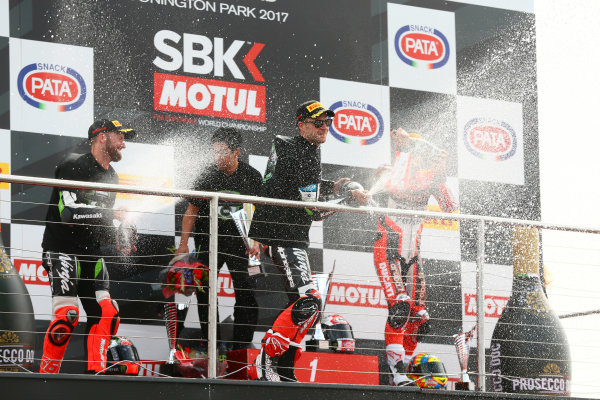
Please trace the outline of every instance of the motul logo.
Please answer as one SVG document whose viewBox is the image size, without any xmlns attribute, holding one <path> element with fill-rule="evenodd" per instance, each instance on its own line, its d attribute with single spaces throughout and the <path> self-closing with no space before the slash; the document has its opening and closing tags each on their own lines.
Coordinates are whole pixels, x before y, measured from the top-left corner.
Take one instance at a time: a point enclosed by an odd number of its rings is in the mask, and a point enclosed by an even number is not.
<svg viewBox="0 0 600 400">
<path fill-rule="evenodd" d="M 231 274 L 218 274 L 218 291 L 217 295 L 220 297 L 235 297 L 235 294 L 232 282 Z"/>
<path fill-rule="evenodd" d="M 385 293 L 380 286 L 364 285 L 332 282 L 330 292 L 327 304 L 331 304 L 362 307 L 383 308 L 387 308 L 387 303 Z"/>
<path fill-rule="evenodd" d="M 485 295 L 484 298 L 484 311 L 486 317 L 495 318 L 500 318 L 501 315 L 509 299 L 508 297 L 496 296 L 489 296 Z M 475 294 L 464 294 L 464 301 L 465 307 L 464 311 L 465 315 L 473 316 L 477 316 L 477 303 Z"/>
<path fill-rule="evenodd" d="M 36 260 L 14 259 L 14 265 L 17 271 L 21 277 L 25 284 L 34 285 L 49 285 L 49 280 L 48 275 L 45 269 L 43 268 L 41 260 Z"/>
<path fill-rule="evenodd" d="M 247 42 L 240 40 L 234 40 L 226 46 L 223 38 L 215 37 L 211 39 L 207 36 L 185 33 L 183 35 L 183 40 L 181 34 L 168 30 L 161 30 L 155 34 L 154 45 L 157 51 L 162 53 L 153 60 L 155 66 L 166 71 L 176 71 L 183 67 L 183 72 L 201 75 L 211 75 L 223 78 L 226 68 L 235 79 L 243 80 L 247 78 L 240 68 L 239 61 L 241 51 Z M 264 43 L 253 43 L 251 47 L 243 56 L 241 60 L 246 70 L 255 81 L 264 82 L 265 80 L 254 62 L 264 47 Z M 181 49 L 174 47 L 182 41 Z"/>
<path fill-rule="evenodd" d="M 333 137 L 345 143 L 349 143 L 357 141 L 362 145 L 369 145 L 375 143 L 382 137 L 384 130 L 384 124 L 382 115 L 377 108 L 365 102 L 349 100 L 340 100 L 331 105 L 330 109 L 336 112 L 333 123 L 329 130 Z"/>
<path fill-rule="evenodd" d="M 265 108 L 266 100 L 266 90 L 264 86 L 253 85 L 221 81 L 155 73 L 154 78 L 154 109 L 164 111 L 252 121 L 265 122 L 266 118 Z"/>
<path fill-rule="evenodd" d="M 449 61 L 450 49 L 449 42 L 443 33 L 437 29 L 429 26 L 417 25 L 407 25 L 400 28 L 395 35 L 395 49 L 398 57 L 406 64 L 413 67 L 418 67 L 422 66 L 427 69 L 435 69 L 443 67 Z"/>
<path fill-rule="evenodd" d="M 465 125 L 463 133 L 463 141 L 468 151 L 472 154 L 479 158 L 497 161 L 503 161 L 510 158 L 516 153 L 517 147 L 517 141 L 516 134 L 513 128 L 507 122 L 486 118 L 474 118 Z"/>
<path fill-rule="evenodd" d="M 17 80 L 17 85 L 20 96 L 25 102 L 34 107 L 40 109 L 49 110 L 53 109 L 60 112 L 71 111 L 79 107 L 84 103 L 86 96 L 86 85 L 81 75 L 73 69 L 64 65 L 44 63 L 34 63 L 24 67 L 19 73 Z"/>
</svg>

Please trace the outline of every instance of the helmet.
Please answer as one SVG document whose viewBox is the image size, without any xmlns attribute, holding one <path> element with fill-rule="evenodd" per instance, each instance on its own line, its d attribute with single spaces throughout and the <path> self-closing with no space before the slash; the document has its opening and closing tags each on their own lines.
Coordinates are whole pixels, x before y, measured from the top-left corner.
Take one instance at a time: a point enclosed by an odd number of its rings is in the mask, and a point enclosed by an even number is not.
<svg viewBox="0 0 600 400">
<path fill-rule="evenodd" d="M 130 340 L 124 337 L 115 336 L 111 338 L 107 353 L 107 367 L 106 374 L 121 375 L 138 375 L 139 371 L 139 365 L 140 359 L 136 348 Z"/>
<path fill-rule="evenodd" d="M 329 342 L 330 348 L 339 352 L 354 352 L 355 346 L 355 342 L 352 329 L 349 323 L 341 316 L 337 314 L 333 314 L 331 315 L 324 315 L 322 319 L 321 324 L 324 336 Z"/>
<path fill-rule="evenodd" d="M 448 380 L 445 368 L 442 362 L 436 356 L 426 353 L 421 353 L 414 356 L 409 363 L 407 370 L 407 376 L 411 379 L 415 381 L 416 385 L 422 388 L 441 389 L 445 389 Z"/>
</svg>

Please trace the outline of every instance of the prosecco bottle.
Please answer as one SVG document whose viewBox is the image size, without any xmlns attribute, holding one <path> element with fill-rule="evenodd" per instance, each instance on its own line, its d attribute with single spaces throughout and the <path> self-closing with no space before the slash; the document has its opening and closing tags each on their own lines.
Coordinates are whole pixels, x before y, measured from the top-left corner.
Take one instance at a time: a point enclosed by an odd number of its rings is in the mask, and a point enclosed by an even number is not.
<svg viewBox="0 0 600 400">
<path fill-rule="evenodd" d="M 35 347 L 34 320 L 33 307 L 26 286 L 12 264 L 5 250 L 3 242 L 0 235 L 0 371 L 24 372 L 24 369 L 31 371 L 33 366 Z"/>
<path fill-rule="evenodd" d="M 537 228 L 515 227 L 513 234 L 513 259 L 514 273 L 512 294 L 493 332 L 491 343 L 491 352 L 487 372 L 490 376 L 487 387 L 488 391 L 528 394 L 539 394 L 568 396 L 570 392 L 571 370 L 570 355 L 567 339 L 558 318 L 551 308 L 542 288 L 539 273 L 539 234 Z"/>
</svg>

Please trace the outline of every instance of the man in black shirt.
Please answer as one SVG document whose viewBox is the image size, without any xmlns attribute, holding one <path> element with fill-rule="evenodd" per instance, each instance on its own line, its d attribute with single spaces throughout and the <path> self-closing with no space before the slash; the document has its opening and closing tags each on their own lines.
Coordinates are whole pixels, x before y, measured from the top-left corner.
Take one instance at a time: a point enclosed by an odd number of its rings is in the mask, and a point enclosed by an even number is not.
<svg viewBox="0 0 600 400">
<path fill-rule="evenodd" d="M 231 275 L 235 294 L 233 341 L 233 349 L 247 348 L 251 344 L 256 326 L 258 314 L 258 306 L 248 272 L 248 259 L 245 246 L 231 216 L 232 213 L 242 209 L 243 204 L 221 200 L 218 207 L 219 213 L 218 266 L 226 264 Z M 262 177 L 258 171 L 239 159 L 241 148 L 241 134 L 233 128 L 218 128 L 211 138 L 214 163 L 198 177 L 194 184 L 194 190 L 220 192 L 258 196 Z M 189 252 L 188 241 L 195 225 L 194 240 L 198 259 L 208 266 L 209 230 L 209 201 L 201 199 L 190 199 L 188 206 L 183 218 L 181 242 L 176 254 L 185 254 Z M 208 303 L 208 290 L 203 292 L 197 291 L 198 311 L 202 329 L 202 339 L 207 339 Z"/>
<path fill-rule="evenodd" d="M 104 260 L 100 253 L 101 244 L 116 243 L 116 231 L 112 219 L 124 220 L 125 213 L 121 210 L 113 210 L 116 193 L 96 190 L 64 189 L 54 187 L 47 214 L 42 246 L 43 250 L 43 266 L 49 273 L 52 296 L 52 318 L 44 340 L 44 346 L 40 369 L 41 373 L 58 373 L 71 335 L 79 320 L 78 295 L 87 315 L 85 346 L 88 359 L 87 372 L 99 372 L 106 368 L 106 354 L 111 336 L 116 334 L 119 325 L 118 306 L 109 293 L 109 279 Z M 93 123 L 88 130 L 88 138 L 91 144 L 91 152 L 83 155 L 72 155 L 60 163 L 55 172 L 55 178 L 68 180 L 118 184 L 118 175 L 109 163 L 121 161 L 121 150 L 126 147 L 124 141 L 135 136 L 133 129 L 124 129 L 118 121 L 103 119 Z"/>
<path fill-rule="evenodd" d="M 249 255 L 258 257 L 262 249 L 280 269 L 286 287 L 289 300 L 263 339 L 260 353 L 250 371 L 251 378 L 274 381 L 286 380 L 295 382 L 294 364 L 299 352 L 300 343 L 316 320 L 321 306 L 321 296 L 312 280 L 307 251 L 309 244 L 309 231 L 312 221 L 322 219 L 320 212 L 306 208 L 257 205 L 249 235 L 255 241 Z M 294 137 L 276 136 L 273 142 L 260 196 L 310 202 L 321 200 L 330 195 L 337 195 L 348 178 L 343 178 L 335 182 L 322 179 L 320 145 L 324 144 L 335 113 L 331 110 L 325 109 L 321 103 L 313 100 L 301 104 L 297 111 L 295 122 L 300 134 Z M 366 204 L 370 196 L 365 190 L 354 189 L 347 194 L 362 204 Z"/>
</svg>

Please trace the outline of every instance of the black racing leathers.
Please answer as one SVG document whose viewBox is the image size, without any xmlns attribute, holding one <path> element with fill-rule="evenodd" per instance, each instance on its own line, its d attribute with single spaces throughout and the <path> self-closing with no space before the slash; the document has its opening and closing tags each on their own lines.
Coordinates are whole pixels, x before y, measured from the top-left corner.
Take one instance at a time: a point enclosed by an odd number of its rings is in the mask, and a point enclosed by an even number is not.
<svg viewBox="0 0 600 400">
<path fill-rule="evenodd" d="M 85 341 L 84 345 L 88 360 L 87 371 L 100 372 L 106 367 L 106 354 L 111 336 L 116 335 L 120 321 L 117 303 L 110 298 L 108 272 L 101 254 L 101 246 L 115 244 L 115 229 L 113 225 L 113 210 L 116 193 L 97 190 L 54 188 L 48 209 L 42 245 L 43 251 L 43 266 L 48 272 L 53 297 L 51 322 L 44 338 L 44 346 L 39 372 L 58 373 L 70 338 L 78 322 L 79 312 L 77 297 L 79 297 L 87 316 Z M 55 177 L 59 179 L 114 184 L 118 183 L 118 177 L 112 166 L 105 170 L 90 153 L 82 155 L 71 155 L 57 166 Z"/>
<path fill-rule="evenodd" d="M 53 190 L 46 218 L 46 227 L 43 238 L 42 249 L 63 252 L 69 254 L 80 254 L 97 255 L 101 244 L 115 243 L 115 229 L 113 225 L 113 208 L 116 196 L 116 192 L 62 188 L 54 188 Z M 114 184 L 118 184 L 118 175 L 110 165 L 108 171 L 99 165 L 91 153 L 81 155 L 72 155 L 59 164 L 55 173 L 55 178 L 60 179 Z"/>
<path fill-rule="evenodd" d="M 230 214 L 243 208 L 243 204 L 220 199 L 218 209 L 219 218 L 218 229 L 218 256 L 217 265 L 219 269 L 226 263 L 231 276 L 235 294 L 233 338 L 233 349 L 247 348 L 252 341 L 256 327 L 258 315 L 258 308 L 252 283 L 249 279 L 248 268 L 248 257 L 246 253 L 246 248 Z M 238 168 L 229 176 L 213 165 L 194 182 L 194 190 L 250 195 L 254 196 L 258 195 L 262 177 L 258 171 L 244 162 L 239 161 Z M 190 199 L 190 203 L 199 207 L 198 217 L 196 221 L 194 238 L 198 259 L 208 266 L 209 230 L 209 201 L 201 199 Z M 201 338 L 206 340 L 208 336 L 208 289 L 203 292 L 197 291 L 199 321 L 202 328 Z"/>
<path fill-rule="evenodd" d="M 260 352 L 249 375 L 255 379 L 295 381 L 294 366 L 301 342 L 318 317 L 321 303 L 321 297 L 312 280 L 308 256 L 306 250 L 309 245 L 309 230 L 313 220 L 319 219 L 319 213 L 310 209 L 310 203 L 333 193 L 334 182 L 321 179 L 321 162 L 320 149 L 299 135 L 293 138 L 277 136 L 273 142 L 260 196 L 308 202 L 306 208 L 257 205 L 249 233 L 250 237 L 268 246 L 263 249 L 279 269 L 286 288 L 289 302 L 282 304 L 282 310 L 263 338 Z"/>
<path fill-rule="evenodd" d="M 261 190 L 261 196 L 264 197 L 313 202 L 324 196 L 332 195 L 334 182 L 321 179 L 321 157 L 320 148 L 312 144 L 301 136 L 290 137 L 276 136 L 273 142 Z M 261 205 L 257 205 L 250 231 L 249 236 L 264 244 L 275 247 L 309 248 L 309 237 L 308 233 L 312 222 L 318 214 L 309 208 L 299 208 Z"/>
</svg>

